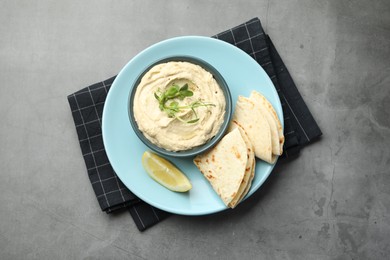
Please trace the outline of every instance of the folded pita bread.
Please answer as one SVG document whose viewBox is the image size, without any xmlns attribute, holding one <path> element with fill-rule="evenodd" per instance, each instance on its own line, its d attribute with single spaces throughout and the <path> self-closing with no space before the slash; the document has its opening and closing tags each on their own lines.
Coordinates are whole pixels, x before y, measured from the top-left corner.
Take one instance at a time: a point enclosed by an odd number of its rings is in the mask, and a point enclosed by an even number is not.
<svg viewBox="0 0 390 260">
<path fill-rule="evenodd" d="M 256 91 L 252 91 L 249 98 L 250 99 L 255 102 L 261 105 L 262 110 L 267 114 L 267 119 L 269 122 L 273 121 L 274 125 L 276 129 L 273 129 L 271 125 L 273 123 L 270 123 L 272 133 L 272 138 L 276 138 L 276 133 L 273 131 L 277 131 L 278 140 L 277 145 L 279 147 L 279 151 L 276 151 L 276 144 L 274 140 L 273 143 L 273 153 L 276 155 L 281 155 L 283 151 L 284 139 L 283 127 L 282 126 L 278 116 L 273 106 L 272 105 L 263 95 Z M 272 118 L 273 120 L 270 119 Z"/>
<path fill-rule="evenodd" d="M 284 140 L 283 129 L 276 112 L 269 101 L 257 91 L 252 91 L 249 98 L 241 96 L 238 97 L 235 110 L 227 133 L 215 147 L 203 154 L 197 156 L 194 160 L 195 164 L 209 182 L 226 206 L 233 208 L 237 206 L 248 193 L 255 175 L 256 161 L 256 157 L 270 163 L 274 163 L 278 155 L 282 155 Z"/>
<path fill-rule="evenodd" d="M 271 132 L 269 124 L 262 111 L 259 104 L 257 104 L 248 98 L 241 96 L 239 96 L 237 101 L 235 110 L 232 118 L 242 126 L 247 134 L 254 148 L 255 156 L 267 162 L 273 164 L 276 160 L 276 156 L 273 155 L 272 150 L 272 145 Z"/>
<path fill-rule="evenodd" d="M 238 193 L 246 172 L 246 168 L 248 160 L 247 146 L 238 129 L 234 129 L 225 135 L 217 145 L 208 151 L 194 158 L 194 163 L 209 182 L 218 195 L 219 195 L 226 206 L 236 205 L 233 200 Z"/>
<path fill-rule="evenodd" d="M 280 155 L 280 149 L 279 136 L 275 120 L 274 119 L 270 112 L 267 108 L 262 101 L 261 96 L 257 93 L 259 92 L 252 92 L 248 99 L 252 100 L 255 104 L 255 105 L 259 107 L 264 117 L 267 121 L 270 127 L 271 138 L 272 152 L 275 155 Z"/>
<path fill-rule="evenodd" d="M 229 130 L 229 132 L 237 128 L 240 132 L 241 136 L 243 139 L 246 145 L 247 151 L 247 158 L 248 158 L 245 170 L 245 172 L 243 180 L 236 195 L 233 199 L 229 204 L 228 206 L 234 209 L 236 205 L 239 204 L 248 191 L 254 176 L 255 159 L 254 150 L 252 145 L 245 131 L 242 126 L 239 125 L 236 121 L 232 121 L 229 126 L 228 132 Z"/>
<path fill-rule="evenodd" d="M 249 191 L 251 187 L 251 185 L 255 175 L 256 160 L 254 157 L 252 164 L 252 168 L 250 176 L 248 182 L 248 184 L 245 188 L 245 189 L 240 198 L 239 201 L 240 202 L 242 201 Z"/>
</svg>

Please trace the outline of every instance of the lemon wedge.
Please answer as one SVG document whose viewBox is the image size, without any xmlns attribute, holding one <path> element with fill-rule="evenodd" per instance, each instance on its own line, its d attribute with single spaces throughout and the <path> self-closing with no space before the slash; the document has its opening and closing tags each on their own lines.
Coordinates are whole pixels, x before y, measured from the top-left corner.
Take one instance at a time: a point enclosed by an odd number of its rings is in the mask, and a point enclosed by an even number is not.
<svg viewBox="0 0 390 260">
<path fill-rule="evenodd" d="M 162 185 L 170 190 L 178 192 L 185 192 L 191 189 L 192 185 L 186 176 L 177 168 L 171 163 L 167 160 L 149 151 L 145 151 L 142 157 L 142 164 L 149 176 Z"/>
</svg>

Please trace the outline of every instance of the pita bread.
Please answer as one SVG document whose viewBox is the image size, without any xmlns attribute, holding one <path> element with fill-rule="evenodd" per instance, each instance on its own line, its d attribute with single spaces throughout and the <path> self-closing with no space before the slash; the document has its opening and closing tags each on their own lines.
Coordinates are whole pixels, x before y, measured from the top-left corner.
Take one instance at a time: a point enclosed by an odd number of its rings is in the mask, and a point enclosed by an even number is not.
<svg viewBox="0 0 390 260">
<path fill-rule="evenodd" d="M 248 158 L 247 146 L 241 135 L 239 129 L 233 129 L 231 132 L 227 133 L 215 147 L 204 153 L 195 157 L 194 159 L 194 163 L 209 182 L 218 195 L 219 195 L 226 206 L 229 206 L 237 194 L 243 181 L 247 164 Z"/>
<path fill-rule="evenodd" d="M 240 132 L 241 136 L 243 139 L 246 145 L 247 151 L 247 159 L 248 157 L 247 163 L 245 168 L 245 172 L 243 180 L 236 195 L 233 199 L 229 204 L 229 207 L 234 208 L 235 208 L 236 205 L 240 203 L 242 199 L 245 195 L 244 193 L 247 189 L 248 185 L 249 187 L 251 186 L 251 182 L 253 179 L 252 174 L 254 174 L 254 163 L 255 159 L 254 150 L 252 145 L 245 131 L 236 121 L 232 121 L 229 126 L 228 132 L 229 130 L 229 132 L 237 128 Z"/>
<path fill-rule="evenodd" d="M 279 136 L 277 128 L 276 123 L 271 113 L 267 108 L 262 101 L 261 97 L 256 93 L 258 92 L 252 92 L 250 96 L 249 95 L 249 99 L 253 101 L 255 105 L 259 107 L 261 111 L 268 123 L 270 127 L 271 139 L 272 149 L 272 153 L 276 155 L 280 155 L 280 149 Z"/>
<path fill-rule="evenodd" d="M 265 118 L 259 106 L 254 103 L 253 101 L 248 98 L 241 96 L 239 96 L 237 101 L 235 110 L 233 116 L 233 120 L 239 123 L 243 127 L 249 138 L 249 139 L 253 146 L 255 152 L 255 156 L 271 164 L 275 162 L 276 158 L 273 154 L 272 151 L 271 130 L 268 122 Z"/>
<path fill-rule="evenodd" d="M 240 198 L 239 201 L 240 202 L 242 201 L 249 191 L 251 187 L 252 182 L 254 178 L 255 174 L 256 161 L 254 157 L 252 164 L 252 168 L 250 176 L 248 182 L 248 184 L 245 189 L 243 193 L 242 193 Z"/>
<path fill-rule="evenodd" d="M 254 101 L 259 103 L 268 113 L 273 119 L 278 134 L 279 152 L 277 153 L 274 152 L 274 154 L 281 155 L 283 152 L 283 147 L 285 139 L 284 137 L 283 128 L 280 121 L 278 116 L 273 106 L 272 105 L 263 95 L 256 91 L 252 91 L 249 98 Z"/>
<path fill-rule="evenodd" d="M 256 157 L 269 163 L 274 163 L 278 155 L 282 155 L 284 141 L 283 128 L 275 110 L 271 104 L 263 95 L 256 91 L 252 91 L 249 98 L 241 96 L 238 97 L 232 119 L 227 133 L 215 147 L 203 154 L 197 156 L 194 160 L 195 164 L 209 182 L 226 206 L 234 208 L 243 200 L 250 190 L 252 182 L 255 176 L 256 162 Z"/>
</svg>

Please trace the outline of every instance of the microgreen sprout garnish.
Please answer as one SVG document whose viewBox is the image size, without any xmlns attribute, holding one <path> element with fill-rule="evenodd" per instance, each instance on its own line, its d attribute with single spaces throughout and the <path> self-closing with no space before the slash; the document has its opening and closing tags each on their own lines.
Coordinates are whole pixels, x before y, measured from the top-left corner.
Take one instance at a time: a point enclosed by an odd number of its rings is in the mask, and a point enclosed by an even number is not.
<svg viewBox="0 0 390 260">
<path fill-rule="evenodd" d="M 184 106 L 180 106 L 178 100 L 183 100 L 187 97 L 193 96 L 193 92 L 189 88 L 187 83 L 181 87 L 175 84 L 174 84 L 162 93 L 160 90 L 154 93 L 154 97 L 156 98 L 159 103 L 160 110 L 165 112 L 170 118 L 175 118 L 184 123 L 196 123 L 200 119 L 196 111 L 197 107 L 201 107 L 216 106 L 211 103 L 206 103 L 199 100 L 193 102 L 189 104 Z M 194 118 L 189 120 L 186 120 L 176 114 L 185 110 L 192 110 Z"/>
</svg>

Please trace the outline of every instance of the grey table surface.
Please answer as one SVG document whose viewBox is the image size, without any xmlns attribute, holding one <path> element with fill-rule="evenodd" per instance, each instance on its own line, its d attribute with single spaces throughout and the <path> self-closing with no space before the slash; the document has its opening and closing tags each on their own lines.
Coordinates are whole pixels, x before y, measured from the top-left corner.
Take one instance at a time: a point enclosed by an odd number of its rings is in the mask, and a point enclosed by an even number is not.
<svg viewBox="0 0 390 260">
<path fill-rule="evenodd" d="M 308 259 L 388 259 L 390 252 L 390 117 L 390 2 L 386 0 L 325 1 L 295 0 L 265 1 L 68 1 L 2 1 L 0 5 L 0 165 L 0 259 Z M 249 20 L 259 16 L 266 32 L 270 35 L 291 73 L 302 95 L 324 133 L 321 140 L 303 149 L 299 157 L 287 164 L 280 164 L 260 190 L 236 209 L 213 215 L 197 217 L 172 216 L 141 234 L 127 212 L 109 215 L 101 211 L 89 182 L 66 97 L 81 88 L 115 75 L 137 53 L 152 44 L 168 38 L 184 35 L 198 35 L 209 36 Z"/>
</svg>

